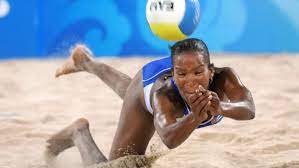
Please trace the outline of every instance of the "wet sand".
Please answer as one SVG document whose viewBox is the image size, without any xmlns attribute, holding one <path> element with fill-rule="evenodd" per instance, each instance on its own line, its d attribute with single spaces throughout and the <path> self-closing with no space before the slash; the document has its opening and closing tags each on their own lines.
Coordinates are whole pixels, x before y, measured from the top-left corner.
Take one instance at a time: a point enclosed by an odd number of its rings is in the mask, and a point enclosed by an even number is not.
<svg viewBox="0 0 299 168">
<path fill-rule="evenodd" d="M 256 119 L 249 121 L 236 121 L 226 118 L 220 123 L 214 126 L 196 130 L 182 145 L 173 150 L 168 150 L 163 144 L 157 135 L 153 137 L 146 155 L 165 153 L 153 163 L 152 168 L 168 168 L 179 167 L 192 168 L 203 167 L 207 168 L 272 167 L 299 167 L 299 56 L 278 55 L 271 57 L 267 55 L 259 55 L 252 57 L 246 57 L 242 55 L 232 55 L 214 54 L 211 59 L 217 66 L 229 66 L 235 69 L 243 82 L 252 92 L 256 106 Z M 100 80 L 95 76 L 82 72 L 65 76 L 55 79 L 54 72 L 62 63 L 63 59 L 51 59 L 47 60 L 22 60 L 0 61 L 0 168 L 41 168 L 50 167 L 45 162 L 44 155 L 46 140 L 49 136 L 66 126 L 79 117 L 86 117 L 90 122 L 91 131 L 97 144 L 104 154 L 108 155 L 116 128 L 122 104 L 122 100 Z M 127 58 L 125 59 L 98 59 L 132 76 L 147 62 L 152 58 Z M 72 148 L 57 157 L 56 168 L 68 167 L 77 168 L 82 167 L 80 156 L 76 148 Z"/>
</svg>

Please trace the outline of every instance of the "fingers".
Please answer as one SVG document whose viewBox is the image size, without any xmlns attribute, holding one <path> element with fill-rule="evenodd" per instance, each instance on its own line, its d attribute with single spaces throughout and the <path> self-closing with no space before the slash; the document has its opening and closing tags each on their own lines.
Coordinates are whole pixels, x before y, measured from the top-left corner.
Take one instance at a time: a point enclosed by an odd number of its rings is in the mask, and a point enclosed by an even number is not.
<svg viewBox="0 0 299 168">
<path fill-rule="evenodd" d="M 213 97 L 211 101 L 211 104 L 209 108 L 209 111 L 211 111 L 211 114 L 215 116 L 216 115 L 218 115 L 220 111 L 219 112 L 220 108 L 220 100 L 217 94 L 218 93 L 212 92 L 211 93 Z"/>
<path fill-rule="evenodd" d="M 213 92 L 211 92 L 212 98 L 211 102 L 211 106 L 214 106 L 215 107 L 216 105 L 217 107 L 220 101 L 219 97 L 218 97 L 217 93 Z"/>
<path fill-rule="evenodd" d="M 207 92 L 197 98 L 191 105 L 191 109 L 193 107 L 196 107 L 204 100 L 206 99 L 210 96 Z"/>
<path fill-rule="evenodd" d="M 210 105 L 210 101 L 212 97 L 211 95 L 207 94 L 207 95 L 200 97 L 203 99 L 200 101 L 195 102 L 197 103 L 192 110 L 198 115 L 200 115 L 208 109 Z"/>
<path fill-rule="evenodd" d="M 208 90 L 204 89 L 204 87 L 200 85 L 199 84 L 199 88 L 198 88 L 200 92 L 204 92 Z"/>
<path fill-rule="evenodd" d="M 214 99 L 219 99 L 218 94 L 214 92 L 210 91 L 210 92 Z"/>
<path fill-rule="evenodd" d="M 193 103 L 202 95 L 208 91 L 203 87 L 200 85 L 199 84 L 198 89 L 196 89 L 194 94 L 193 94 L 187 98 L 189 103 Z"/>
<path fill-rule="evenodd" d="M 201 122 L 207 119 L 209 115 L 207 110 L 208 110 L 210 103 L 210 101 L 207 102 L 209 103 L 206 103 L 198 115 L 199 119 L 200 117 Z"/>
<path fill-rule="evenodd" d="M 201 111 L 202 114 L 204 111 L 204 113 L 207 112 L 210 107 L 211 103 L 209 100 L 208 103 L 207 102 Z"/>
<path fill-rule="evenodd" d="M 208 110 L 212 112 L 216 110 L 219 105 L 219 99 L 217 93 L 210 91 L 206 90 L 201 86 L 200 85 L 197 91 L 196 89 L 196 93 L 189 96 L 189 101 L 191 108 L 191 110 L 199 116 L 203 115 L 204 112 L 205 114 Z"/>
<path fill-rule="evenodd" d="M 189 100 L 188 102 L 191 104 L 195 102 L 198 98 L 207 92 L 209 91 L 207 90 L 205 90 L 200 84 L 198 88 L 198 89 L 195 90 L 195 93 L 188 97 L 188 101 Z"/>
<path fill-rule="evenodd" d="M 189 98 L 189 103 L 192 104 L 201 96 L 202 96 L 203 93 L 201 92 L 193 94 L 190 96 L 189 96 L 188 100 Z"/>
<path fill-rule="evenodd" d="M 201 114 L 203 112 L 205 112 L 206 108 L 208 108 L 210 106 L 211 102 L 210 102 L 212 98 L 212 97 L 210 94 L 207 98 L 200 102 L 199 106 L 198 106 L 200 109 Z"/>
</svg>

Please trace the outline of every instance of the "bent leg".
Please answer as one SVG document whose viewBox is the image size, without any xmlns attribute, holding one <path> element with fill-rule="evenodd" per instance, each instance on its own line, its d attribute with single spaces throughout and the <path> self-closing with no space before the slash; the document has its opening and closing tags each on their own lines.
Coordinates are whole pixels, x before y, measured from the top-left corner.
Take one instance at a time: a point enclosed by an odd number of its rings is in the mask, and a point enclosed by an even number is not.
<svg viewBox="0 0 299 168">
<path fill-rule="evenodd" d="M 84 66 L 87 72 L 94 74 L 97 76 L 107 85 L 116 93 L 117 93 L 123 100 L 126 93 L 126 91 L 132 79 L 127 75 L 113 68 L 112 67 L 100 62 L 89 62 Z"/>
<path fill-rule="evenodd" d="M 47 148 L 48 152 L 56 156 L 60 153 L 69 148 L 73 146 L 77 147 L 80 153 L 82 160 L 84 166 L 88 166 L 96 164 L 107 161 L 106 157 L 104 156 L 95 143 L 91 135 L 89 128 L 89 124 L 87 120 L 82 118 L 76 121 L 72 124 L 61 131 L 54 135 L 48 140 L 47 139 L 48 144 Z"/>
<path fill-rule="evenodd" d="M 70 59 L 63 64 L 56 72 L 55 76 L 58 77 L 67 74 L 81 71 L 85 71 L 93 74 L 97 76 L 116 93 L 123 99 L 127 89 L 132 79 L 127 75 L 106 64 L 99 62 L 94 61 L 92 58 L 92 54 L 88 48 L 83 45 L 77 45 L 73 50 L 71 54 Z"/>
</svg>

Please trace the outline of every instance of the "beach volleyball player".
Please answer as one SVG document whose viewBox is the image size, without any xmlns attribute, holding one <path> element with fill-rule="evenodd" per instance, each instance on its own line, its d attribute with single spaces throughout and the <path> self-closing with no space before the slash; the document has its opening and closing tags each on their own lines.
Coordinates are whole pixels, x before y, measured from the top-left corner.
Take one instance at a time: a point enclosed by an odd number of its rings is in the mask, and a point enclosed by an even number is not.
<svg viewBox="0 0 299 168">
<path fill-rule="evenodd" d="M 208 49 L 204 42 L 198 39 L 187 39 L 175 43 L 171 48 L 171 57 L 167 57 L 153 61 L 145 65 L 132 79 L 127 75 L 101 62 L 93 61 L 91 52 L 85 47 L 81 45 L 75 47 L 71 54 L 70 59 L 64 63 L 62 67 L 57 70 L 56 77 L 67 74 L 82 71 L 88 72 L 97 76 L 118 94 L 123 100 L 123 104 L 119 121 L 112 145 L 109 158 L 105 157 L 96 145 L 90 133 L 87 119 L 79 119 L 69 126 L 51 137 L 48 141 L 47 150 L 55 155 L 72 146 L 76 146 L 81 154 L 83 162 L 85 166 L 116 159 L 128 155 L 141 155 L 145 154 L 147 146 L 155 131 L 156 131 L 165 145 L 169 148 L 175 148 L 184 142 L 192 132 L 199 128 L 210 126 L 220 122 L 223 117 L 227 117 L 237 120 L 249 120 L 254 118 L 255 114 L 255 106 L 250 91 L 244 86 L 234 70 L 228 67 L 219 68 L 210 63 L 210 57 Z M 94 109 L 98 111 L 101 109 Z"/>
</svg>

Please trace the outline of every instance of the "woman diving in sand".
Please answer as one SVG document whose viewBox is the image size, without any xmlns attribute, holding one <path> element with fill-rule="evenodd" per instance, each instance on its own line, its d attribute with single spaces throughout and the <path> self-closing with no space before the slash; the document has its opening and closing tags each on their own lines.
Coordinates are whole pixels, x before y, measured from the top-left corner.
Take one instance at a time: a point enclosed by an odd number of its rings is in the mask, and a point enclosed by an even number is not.
<svg viewBox="0 0 299 168">
<path fill-rule="evenodd" d="M 85 71 L 96 75 L 118 94 L 123 100 L 123 104 L 117 130 L 114 137 L 109 157 L 104 156 L 95 143 L 89 130 L 89 125 L 87 120 L 82 118 L 77 120 L 72 124 L 56 134 L 49 139 L 47 148 L 50 153 L 57 155 L 66 149 L 76 145 L 82 157 L 83 164 L 87 166 L 116 159 L 128 155 L 141 155 L 145 154 L 147 146 L 155 131 L 156 131 L 165 145 L 170 149 L 178 147 L 181 144 L 188 138 L 190 134 L 198 128 L 202 128 L 216 124 L 224 117 L 231 118 L 237 120 L 249 120 L 254 118 L 255 114 L 255 106 L 250 91 L 244 86 L 239 78 L 233 70 L 229 67 L 219 68 L 214 67 L 210 62 L 210 57 L 208 49 L 204 42 L 198 39 L 191 38 L 175 43 L 171 48 L 171 57 L 168 57 L 153 61 L 147 64 L 132 78 L 103 63 L 94 61 L 91 52 L 85 47 L 80 45 L 75 48 L 71 54 L 70 58 L 62 67 L 57 70 L 56 77 L 67 74 L 81 71 Z"/>
</svg>

